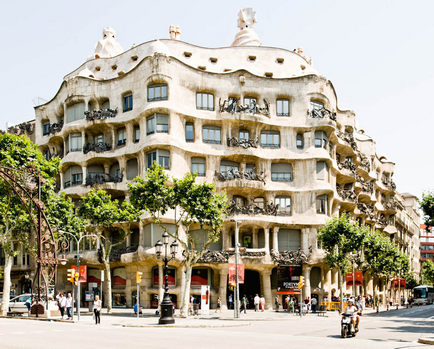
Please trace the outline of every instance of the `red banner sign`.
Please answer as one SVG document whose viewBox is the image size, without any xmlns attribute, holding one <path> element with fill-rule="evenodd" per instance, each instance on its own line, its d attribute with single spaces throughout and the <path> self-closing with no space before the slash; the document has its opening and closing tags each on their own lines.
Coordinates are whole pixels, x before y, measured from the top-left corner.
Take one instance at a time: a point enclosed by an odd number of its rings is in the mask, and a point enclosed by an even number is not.
<svg viewBox="0 0 434 349">
<path fill-rule="evenodd" d="M 355 285 L 358 286 L 362 286 L 363 284 L 363 272 L 361 271 L 356 271 L 355 274 Z M 347 287 L 353 286 L 353 275 L 352 273 L 348 273 L 347 275 L 346 273 L 346 283 Z"/>
<path fill-rule="evenodd" d="M 79 282 L 82 283 L 86 283 L 87 281 L 87 266 L 80 266 L 79 269 Z M 73 273 L 75 274 L 77 270 L 77 266 L 72 265 L 71 267 L 74 271 Z"/>
<path fill-rule="evenodd" d="M 236 268 L 235 264 L 229 264 L 229 284 L 231 285 L 235 285 L 236 283 Z M 239 284 L 244 284 L 244 264 L 238 264 L 238 280 Z"/>
<path fill-rule="evenodd" d="M 394 288 L 397 289 L 399 288 L 404 289 L 406 288 L 406 280 L 404 279 L 395 279 L 394 282 Z"/>
</svg>

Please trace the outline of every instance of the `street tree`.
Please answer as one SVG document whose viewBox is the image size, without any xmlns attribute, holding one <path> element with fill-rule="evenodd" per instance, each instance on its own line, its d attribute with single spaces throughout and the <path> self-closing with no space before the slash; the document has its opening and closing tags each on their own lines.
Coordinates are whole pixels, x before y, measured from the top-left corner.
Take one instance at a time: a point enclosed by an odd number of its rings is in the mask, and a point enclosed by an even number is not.
<svg viewBox="0 0 434 349">
<path fill-rule="evenodd" d="M 187 317 L 191 283 L 192 267 L 209 249 L 210 245 L 218 241 L 220 237 L 220 229 L 224 219 L 227 207 L 227 199 L 225 193 L 216 193 L 214 184 L 206 183 L 195 183 L 196 175 L 188 173 L 181 179 L 174 178 L 170 181 L 169 176 L 163 172 L 163 168 L 155 162 L 147 171 L 145 180 L 137 176 L 133 184 L 128 184 L 131 192 L 130 202 L 139 209 L 147 211 L 158 226 L 179 242 L 183 250 L 185 279 L 181 308 L 181 315 Z M 194 225 L 198 225 L 207 232 L 206 238 L 202 241 L 189 229 Z M 171 216 L 175 225 L 175 232 L 169 231 L 168 227 L 161 219 L 167 215 Z"/>
<path fill-rule="evenodd" d="M 406 261 L 409 261 L 404 256 L 400 254 L 395 244 L 390 239 L 390 238 L 380 231 L 370 231 L 366 239 L 364 246 L 364 268 L 369 271 L 370 274 L 378 278 L 385 277 L 386 279 L 386 285 L 388 285 L 392 275 L 397 275 L 401 269 L 406 270 Z M 376 303 L 377 298 L 375 292 L 375 286 L 374 288 L 374 302 Z"/>
<path fill-rule="evenodd" d="M 31 218 L 17 195 L 13 190 L 4 180 L 0 180 L 0 244 L 4 252 L 5 262 L 3 273 L 3 299 L 1 311 L 1 315 L 6 315 L 8 310 L 10 296 L 11 276 L 11 270 L 13 262 L 13 258 L 17 255 L 17 246 L 21 244 L 30 253 L 35 254 L 36 249 L 31 234 L 29 234 L 29 229 L 33 229 L 31 222 Z M 0 165 L 20 170 L 30 167 L 34 167 L 40 174 L 43 179 L 42 184 L 42 201 L 46 202 L 48 197 L 54 194 L 54 184 L 56 176 L 60 167 L 60 159 L 56 157 L 48 161 L 44 157 L 34 144 L 26 136 L 17 136 L 5 133 L 0 135 Z"/>
<path fill-rule="evenodd" d="M 325 252 L 325 261 L 329 267 L 338 269 L 339 278 L 340 300 L 340 311 L 342 311 L 343 305 L 343 278 L 352 265 L 351 254 L 358 253 L 362 248 L 366 237 L 369 231 L 367 227 L 351 222 L 349 213 L 343 213 L 340 217 L 335 216 L 327 222 L 324 226 L 320 228 L 318 235 L 318 242 L 319 244 Z"/>
<path fill-rule="evenodd" d="M 434 192 L 432 191 L 427 191 L 422 193 L 422 199 L 418 199 L 419 204 L 421 209 L 422 209 L 424 216 L 424 223 L 427 227 L 433 227 L 434 225 Z"/>
<path fill-rule="evenodd" d="M 434 281 L 434 262 L 431 260 L 427 260 L 423 262 L 422 267 L 423 284 L 433 285 Z"/>
<path fill-rule="evenodd" d="M 83 218 L 87 226 L 88 232 L 95 234 L 100 242 L 100 255 L 102 264 L 106 274 L 105 293 L 107 312 L 110 313 L 112 309 L 112 294 L 110 265 L 110 255 L 114 247 L 122 244 L 131 233 L 130 224 L 140 219 L 141 211 L 137 209 L 127 201 L 123 201 L 121 205 L 118 200 L 112 198 L 110 194 L 103 190 L 93 190 L 86 196 L 81 198 L 78 212 L 79 216 Z M 120 239 L 114 240 L 111 233 L 112 232 L 119 229 Z"/>
</svg>

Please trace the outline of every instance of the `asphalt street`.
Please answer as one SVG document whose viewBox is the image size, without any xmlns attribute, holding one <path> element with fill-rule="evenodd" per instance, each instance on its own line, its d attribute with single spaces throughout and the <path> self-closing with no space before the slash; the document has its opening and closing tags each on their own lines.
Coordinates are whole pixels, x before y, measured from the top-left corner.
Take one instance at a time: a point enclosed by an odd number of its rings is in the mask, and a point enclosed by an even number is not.
<svg viewBox="0 0 434 349">
<path fill-rule="evenodd" d="M 207 327 L 185 328 L 135 327 L 124 327 L 129 325 L 136 326 L 156 324 L 157 319 L 150 314 L 138 320 L 129 314 L 102 315 L 102 325 L 94 325 L 91 315 L 82 315 L 80 323 L 66 323 L 0 318 L 0 348 L 119 348 L 134 347 L 183 349 L 188 348 L 229 348 L 235 345 L 240 348 L 287 348 L 294 345 L 310 348 L 421 348 L 425 346 L 416 342 L 419 337 L 434 335 L 434 306 L 424 306 L 379 313 L 367 312 L 362 318 L 358 337 L 344 339 L 340 338 L 340 318 L 336 312 L 328 313 L 328 318 L 310 314 L 302 318 L 291 314 L 267 312 L 242 314 L 241 321 L 233 321 L 230 310 L 221 314 L 212 313 L 208 316 L 188 320 L 176 319 L 177 325 L 198 325 Z"/>
</svg>

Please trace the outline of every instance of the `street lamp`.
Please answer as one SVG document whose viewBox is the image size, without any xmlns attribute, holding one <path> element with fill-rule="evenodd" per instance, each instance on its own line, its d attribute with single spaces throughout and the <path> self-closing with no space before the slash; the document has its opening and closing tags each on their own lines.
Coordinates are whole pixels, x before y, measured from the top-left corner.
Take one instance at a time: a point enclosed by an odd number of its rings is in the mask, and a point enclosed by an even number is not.
<svg viewBox="0 0 434 349">
<path fill-rule="evenodd" d="M 77 273 L 79 273 L 80 259 L 79 246 L 82 239 L 86 237 L 94 237 L 98 239 L 98 236 L 97 236 L 93 234 L 86 235 L 82 235 L 78 240 L 77 238 L 74 234 L 60 230 L 59 231 L 60 234 L 67 234 L 71 236 L 75 239 L 77 246 L 77 252 L 76 256 L 77 262 Z M 77 308 L 78 322 L 80 319 L 80 282 L 78 278 L 77 291 Z M 66 260 L 65 255 L 63 255 L 61 260 L 61 264 L 64 265 L 66 264 Z"/>
<path fill-rule="evenodd" d="M 236 276 L 236 280 L 235 303 L 235 307 L 234 312 L 235 318 L 239 318 L 239 313 L 240 309 L 239 302 L 239 267 L 238 269 L 239 261 L 239 237 L 238 224 L 242 224 L 242 221 L 232 220 L 230 221 L 235 222 L 235 262 Z"/>
<path fill-rule="evenodd" d="M 178 251 L 178 244 L 175 240 L 170 246 L 170 253 L 173 257 L 168 258 L 168 254 L 169 234 L 165 231 L 162 236 L 163 242 L 160 240 L 158 240 L 155 246 L 157 257 L 159 259 L 161 258 L 165 264 L 164 269 L 165 287 L 164 292 L 164 296 L 163 300 L 160 304 L 161 311 L 160 315 L 159 324 L 174 324 L 175 322 L 173 315 L 173 305 L 171 301 L 169 296 L 168 277 L 168 262 L 174 258 Z M 162 254 L 163 244 L 165 249 L 164 254 L 164 258 L 162 258 Z"/>
<path fill-rule="evenodd" d="M 358 255 L 357 253 L 350 253 L 349 255 L 352 260 L 352 269 L 353 287 L 352 286 L 353 290 L 354 297 L 356 297 L 356 293 L 355 276 L 355 267 L 354 263 L 356 258 Z"/>
</svg>

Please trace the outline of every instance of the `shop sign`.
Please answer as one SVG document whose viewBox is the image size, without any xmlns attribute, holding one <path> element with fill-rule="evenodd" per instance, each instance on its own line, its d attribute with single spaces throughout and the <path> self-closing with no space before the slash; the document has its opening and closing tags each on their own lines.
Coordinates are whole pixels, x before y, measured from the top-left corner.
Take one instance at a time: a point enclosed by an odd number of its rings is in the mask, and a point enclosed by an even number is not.
<svg viewBox="0 0 434 349">
<path fill-rule="evenodd" d="M 400 279 L 395 279 L 394 282 L 394 288 L 397 289 L 402 288 L 400 289 L 405 289 L 406 287 L 406 279 L 402 279 L 402 278 Z"/>
<path fill-rule="evenodd" d="M 235 286 L 236 282 L 236 265 L 234 264 L 229 264 L 229 284 Z M 244 284 L 244 270 L 245 272 L 244 264 L 238 264 L 238 280 L 239 284 Z"/>
<path fill-rule="evenodd" d="M 87 281 L 87 266 L 80 266 L 79 269 L 79 282 L 82 283 L 86 283 Z M 77 270 L 77 266 L 72 265 L 71 267 L 74 271 L 73 273 L 75 274 Z"/>
<path fill-rule="evenodd" d="M 361 271 L 356 271 L 355 274 L 355 285 L 358 286 L 362 286 L 363 282 L 363 272 Z M 349 287 L 353 286 L 353 273 L 347 273 L 346 276 L 346 286 Z"/>
</svg>

